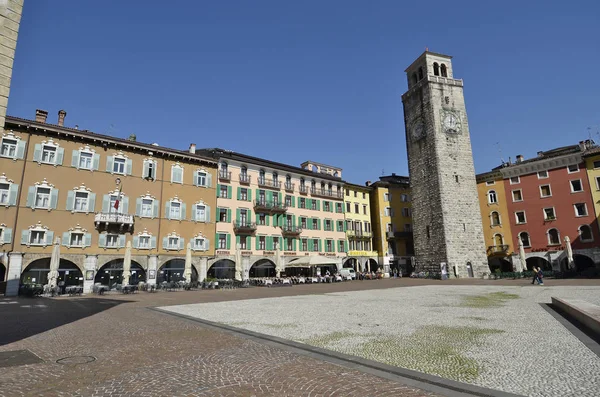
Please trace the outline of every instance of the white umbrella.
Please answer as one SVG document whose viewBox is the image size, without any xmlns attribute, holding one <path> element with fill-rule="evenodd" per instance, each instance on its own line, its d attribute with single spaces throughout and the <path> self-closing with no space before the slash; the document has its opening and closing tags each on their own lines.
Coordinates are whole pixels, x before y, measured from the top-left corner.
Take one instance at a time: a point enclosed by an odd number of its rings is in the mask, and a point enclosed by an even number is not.
<svg viewBox="0 0 600 397">
<path fill-rule="evenodd" d="M 312 256 L 307 256 L 296 259 L 292 261 L 285 265 L 285 268 L 303 267 L 303 268 L 320 266 L 331 265 L 336 265 L 337 263 L 336 258 L 329 258 L 321 256 L 314 255 Z"/>
<path fill-rule="evenodd" d="M 236 244 L 235 263 L 235 279 L 239 281 L 243 280 L 242 279 L 242 260 L 241 253 L 240 244 Z"/>
<path fill-rule="evenodd" d="M 281 272 L 284 271 L 283 260 L 282 256 L 282 252 L 278 246 L 276 253 L 276 276 L 279 277 L 280 277 Z"/>
<path fill-rule="evenodd" d="M 131 241 L 126 242 L 126 247 L 123 262 L 123 270 L 122 275 L 123 279 L 122 280 L 122 285 L 129 285 L 129 279 L 131 275 L 131 249 L 132 251 Z"/>
<path fill-rule="evenodd" d="M 567 268 L 571 270 L 574 266 L 573 265 L 574 260 L 573 257 L 573 253 L 571 245 L 570 239 L 567 235 L 564 239 L 566 247 L 567 253 Z"/>
<path fill-rule="evenodd" d="M 184 269 L 184 275 L 186 282 L 187 283 L 191 283 L 192 279 L 192 253 L 191 244 L 192 243 L 188 242 L 186 252 L 185 264 Z"/>
<path fill-rule="evenodd" d="M 50 288 L 55 288 L 57 285 L 57 280 L 59 276 L 59 271 L 58 273 L 60 261 L 60 238 L 57 238 L 55 241 L 52 252 L 50 262 L 50 271 L 48 277 L 48 284 Z"/>
<path fill-rule="evenodd" d="M 522 270 L 522 271 L 526 271 L 527 269 L 526 261 L 526 257 L 523 243 L 520 237 L 518 237 L 519 251 L 519 256 L 521 264 Z"/>
</svg>

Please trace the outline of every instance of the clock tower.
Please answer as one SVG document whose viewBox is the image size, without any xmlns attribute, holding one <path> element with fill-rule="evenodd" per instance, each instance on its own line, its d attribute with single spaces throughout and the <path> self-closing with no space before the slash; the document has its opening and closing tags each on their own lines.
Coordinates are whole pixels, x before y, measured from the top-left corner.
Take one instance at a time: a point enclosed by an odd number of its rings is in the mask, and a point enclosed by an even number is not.
<svg viewBox="0 0 600 397">
<path fill-rule="evenodd" d="M 453 77 L 451 57 L 426 51 L 406 69 L 409 90 L 402 96 L 403 103 L 413 211 L 413 231 L 416 261 L 416 271 L 440 272 L 441 264 L 446 263 L 449 276 L 456 274 L 460 277 L 477 277 L 489 271 L 482 226 L 467 117 L 463 93 L 463 81 Z"/>
</svg>

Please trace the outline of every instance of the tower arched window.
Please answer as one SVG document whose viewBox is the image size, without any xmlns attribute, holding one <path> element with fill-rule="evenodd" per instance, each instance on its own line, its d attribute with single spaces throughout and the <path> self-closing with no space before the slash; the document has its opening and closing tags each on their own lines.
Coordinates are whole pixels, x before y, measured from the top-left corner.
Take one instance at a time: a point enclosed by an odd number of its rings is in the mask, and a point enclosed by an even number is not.
<svg viewBox="0 0 600 397">
<path fill-rule="evenodd" d="M 560 237 L 559 232 L 557 229 L 553 228 L 549 229 L 547 233 L 548 237 L 548 245 L 560 245 Z"/>
<path fill-rule="evenodd" d="M 448 77 L 447 74 L 447 69 L 446 65 L 442 63 L 440 69 L 442 78 L 443 77 Z"/>
<path fill-rule="evenodd" d="M 314 188 L 316 187 L 316 183 L 315 180 L 311 180 L 311 187 Z"/>
<path fill-rule="evenodd" d="M 497 211 L 493 211 L 491 214 L 491 225 L 494 226 L 498 226 L 501 224 L 500 221 L 500 216 L 498 212 Z"/>
<path fill-rule="evenodd" d="M 440 74 L 439 65 L 436 61 L 433 65 L 433 69 L 434 73 L 435 76 L 439 76 Z"/>
<path fill-rule="evenodd" d="M 491 190 L 489 191 L 488 192 L 488 203 L 492 204 L 496 204 L 498 202 L 497 195 L 495 191 L 496 190 Z"/>
<path fill-rule="evenodd" d="M 421 66 L 418 71 L 418 79 L 421 80 L 422 80 L 424 76 L 423 69 Z"/>
<path fill-rule="evenodd" d="M 523 247 L 530 247 L 531 245 L 530 238 L 528 232 L 521 232 L 519 235 L 519 239 L 520 239 L 523 245 Z"/>
<path fill-rule="evenodd" d="M 412 80 L 413 84 L 416 84 L 418 81 L 417 75 L 418 74 L 414 73 L 412 75 Z"/>
<path fill-rule="evenodd" d="M 582 242 L 586 242 L 593 241 L 593 236 L 591 228 L 589 225 L 583 225 L 579 227 L 579 235 L 580 239 Z"/>
</svg>

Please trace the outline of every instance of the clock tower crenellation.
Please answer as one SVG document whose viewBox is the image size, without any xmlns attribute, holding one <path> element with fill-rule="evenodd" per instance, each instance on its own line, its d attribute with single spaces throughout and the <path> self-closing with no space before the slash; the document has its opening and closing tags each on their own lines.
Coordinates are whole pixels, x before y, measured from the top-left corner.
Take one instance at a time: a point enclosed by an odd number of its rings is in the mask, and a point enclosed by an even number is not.
<svg viewBox="0 0 600 397">
<path fill-rule="evenodd" d="M 426 51 L 406 69 L 409 90 L 402 96 L 404 108 L 405 124 L 413 207 L 413 230 L 417 270 L 439 272 L 441 263 L 447 263 L 450 275 L 456 270 L 461 277 L 480 275 L 488 270 L 476 184 L 467 116 L 463 93 L 463 81 L 454 78 L 450 56 Z"/>
</svg>

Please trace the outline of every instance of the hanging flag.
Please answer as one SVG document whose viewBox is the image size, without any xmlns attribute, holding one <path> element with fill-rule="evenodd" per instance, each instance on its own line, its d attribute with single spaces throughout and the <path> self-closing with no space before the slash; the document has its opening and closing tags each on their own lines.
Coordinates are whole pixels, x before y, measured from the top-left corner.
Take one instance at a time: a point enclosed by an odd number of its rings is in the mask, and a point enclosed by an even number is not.
<svg viewBox="0 0 600 397">
<path fill-rule="evenodd" d="M 117 210 L 119 209 L 120 199 L 122 191 L 122 184 L 119 185 L 119 191 L 118 189 L 116 200 L 114 206 L 115 210 Z"/>
</svg>

